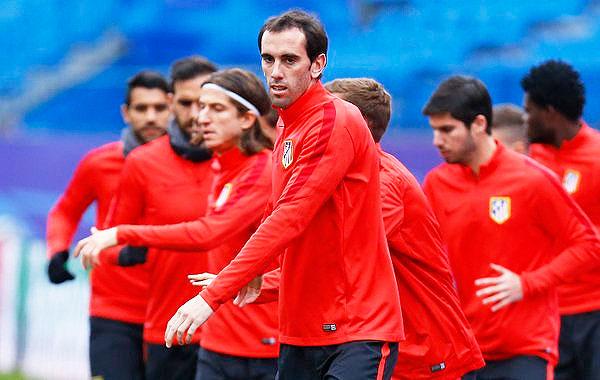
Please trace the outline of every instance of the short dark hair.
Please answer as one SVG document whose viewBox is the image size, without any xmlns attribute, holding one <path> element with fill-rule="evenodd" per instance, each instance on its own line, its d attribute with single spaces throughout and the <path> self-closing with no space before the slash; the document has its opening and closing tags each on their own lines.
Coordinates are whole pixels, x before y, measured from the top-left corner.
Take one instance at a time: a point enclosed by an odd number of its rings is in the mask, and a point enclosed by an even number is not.
<svg viewBox="0 0 600 380">
<path fill-rule="evenodd" d="M 265 31 L 274 32 L 281 32 L 289 29 L 296 28 L 302 31 L 306 39 L 306 50 L 308 58 L 312 63 L 319 54 L 327 55 L 328 43 L 328 38 L 323 25 L 316 16 L 301 10 L 290 10 L 278 16 L 270 17 L 261 28 L 258 35 L 258 44 L 259 50 L 262 54 L 262 37 Z"/>
<path fill-rule="evenodd" d="M 492 111 L 492 103 L 491 98 L 487 89 L 483 82 L 476 78 L 468 76 L 457 75 L 444 80 L 437 88 L 431 96 L 423 109 L 422 113 L 427 116 L 439 114 L 448 113 L 454 118 L 463 122 L 468 129 L 478 115 L 483 115 L 487 122 L 486 133 L 490 134 L 493 120 Z"/>
<path fill-rule="evenodd" d="M 217 71 L 217 67 L 214 63 L 203 57 L 199 56 L 191 56 L 175 61 L 172 65 L 170 71 L 170 85 L 171 91 L 174 91 L 175 82 L 193 79 L 199 76 L 211 74 Z"/>
<path fill-rule="evenodd" d="M 205 83 L 213 83 L 240 96 L 252 104 L 259 111 L 260 115 L 267 115 L 271 108 L 271 102 L 263 84 L 256 75 L 248 71 L 238 68 L 234 68 L 216 72 L 211 75 Z M 246 155 L 252 155 L 272 146 L 271 142 L 262 132 L 258 116 L 253 126 L 249 129 L 244 131 L 241 138 L 240 147 Z M 231 97 L 230 100 L 235 106 L 241 114 L 249 111 L 249 109 Z"/>
<path fill-rule="evenodd" d="M 167 82 L 163 75 L 159 73 L 154 71 L 145 70 L 136 74 L 128 80 L 126 94 L 125 99 L 125 103 L 128 107 L 131 102 L 131 94 L 134 88 L 138 88 L 155 89 L 159 89 L 167 93 L 169 92 L 169 87 Z"/>
<path fill-rule="evenodd" d="M 345 100 L 353 104 L 359 108 L 368 125 L 375 142 L 379 142 L 383 136 L 387 128 L 390 119 L 391 111 L 391 97 L 382 85 L 373 79 L 367 78 L 345 78 L 332 81 L 325 84 L 325 88 L 331 92 L 339 95 Z"/>
<path fill-rule="evenodd" d="M 541 107 L 546 107 L 551 106 L 568 119 L 572 121 L 577 121 L 582 115 L 585 102 L 585 88 L 579 74 L 572 66 L 565 62 L 557 60 L 548 60 L 537 66 L 532 67 L 528 73 L 522 78 L 521 83 L 522 88 L 528 95 L 530 100 Z"/>
</svg>

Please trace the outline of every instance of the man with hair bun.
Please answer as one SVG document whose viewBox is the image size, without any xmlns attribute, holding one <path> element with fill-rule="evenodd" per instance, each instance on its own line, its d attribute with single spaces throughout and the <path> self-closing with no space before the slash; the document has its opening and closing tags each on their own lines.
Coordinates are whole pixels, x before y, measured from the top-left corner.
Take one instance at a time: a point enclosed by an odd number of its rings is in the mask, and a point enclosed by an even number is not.
<svg viewBox="0 0 600 380">
<path fill-rule="evenodd" d="M 520 82 L 525 93 L 524 100 L 528 134 L 531 145 L 530 153 L 531 157 L 548 167 L 559 176 L 565 189 L 589 217 L 596 227 L 600 229 L 600 133 L 586 124 L 582 117 L 585 100 L 585 89 L 579 73 L 569 63 L 553 60 L 549 60 L 531 68 Z M 558 289 L 561 323 L 559 346 L 560 360 L 555 372 L 555 380 L 578 379 L 585 380 L 600 379 L 600 277 L 596 271 L 579 275 L 576 281 L 562 284 Z"/>
</svg>

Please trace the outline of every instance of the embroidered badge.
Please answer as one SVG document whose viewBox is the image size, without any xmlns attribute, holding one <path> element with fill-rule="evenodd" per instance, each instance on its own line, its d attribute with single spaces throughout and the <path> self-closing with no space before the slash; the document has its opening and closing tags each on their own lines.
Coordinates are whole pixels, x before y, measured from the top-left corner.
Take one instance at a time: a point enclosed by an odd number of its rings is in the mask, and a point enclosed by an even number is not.
<svg viewBox="0 0 600 380">
<path fill-rule="evenodd" d="M 226 183 L 228 184 L 225 184 L 217 199 L 215 203 L 215 209 L 219 209 L 220 208 L 226 203 L 229 198 L 233 185 L 230 183 Z"/>
<path fill-rule="evenodd" d="M 282 165 L 285 170 L 286 169 L 293 163 L 293 144 L 292 140 L 288 139 L 283 142 L 283 146 Z"/>
<path fill-rule="evenodd" d="M 510 218 L 511 214 L 511 201 L 510 197 L 490 197 L 489 206 L 489 215 L 492 220 L 498 224 L 502 224 Z"/>
<path fill-rule="evenodd" d="M 580 183 L 581 179 L 581 175 L 579 171 L 574 170 L 570 169 L 567 169 L 564 174 L 562 182 L 563 188 L 570 194 L 574 194 L 578 190 Z"/>
</svg>

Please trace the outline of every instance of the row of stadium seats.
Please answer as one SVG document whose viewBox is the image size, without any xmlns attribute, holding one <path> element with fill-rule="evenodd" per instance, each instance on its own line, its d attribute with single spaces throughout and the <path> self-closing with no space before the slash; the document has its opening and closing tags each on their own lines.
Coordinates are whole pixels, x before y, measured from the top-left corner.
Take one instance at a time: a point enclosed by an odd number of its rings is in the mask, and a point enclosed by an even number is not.
<svg viewBox="0 0 600 380">
<path fill-rule="evenodd" d="M 514 0 L 502 1 L 413 1 L 337 0 L 327 2 L 307 0 L 301 6 L 319 14 L 327 28 L 331 43 L 328 69 L 324 79 L 346 76 L 371 76 L 383 82 L 395 98 L 393 125 L 418 128 L 424 122 L 418 111 L 440 79 L 455 72 L 474 74 L 485 79 L 497 101 L 521 102 L 519 79 L 532 64 L 548 58 L 562 58 L 574 63 L 586 79 L 596 77 L 600 52 L 594 48 L 600 41 L 597 0 L 554 0 L 543 4 Z M 91 12 L 89 1 L 83 1 L 66 14 L 59 15 L 59 1 L 54 2 L 54 12 L 46 12 L 40 23 L 46 34 L 42 40 L 46 50 L 55 52 L 46 56 L 46 62 L 55 58 L 75 41 L 85 41 L 109 27 L 115 27 L 127 37 L 129 49 L 123 57 L 96 77 L 65 92 L 30 112 L 25 119 L 27 127 L 38 129 L 81 131 L 114 131 L 121 125 L 118 110 L 126 78 L 141 68 L 153 68 L 165 73 L 173 59 L 192 54 L 201 54 L 225 66 L 241 66 L 259 72 L 256 36 L 264 18 L 299 4 L 291 1 L 225 1 L 203 0 L 138 1 L 110 0 Z M 600 121 L 600 107 L 588 106 L 585 115 L 591 121 Z M 15 58 L 2 63 L 4 76 L 15 75 Z M 53 8 L 43 2 L 13 0 L 15 4 L 39 3 L 39 8 Z M 21 56 L 27 56 L 27 50 L 41 51 L 32 45 L 23 45 Z M 31 54 L 29 67 L 39 57 Z M 0 20 L 0 32 L 9 23 Z M 18 72 L 28 65 L 21 60 Z M 3 81 L 5 87 L 17 81 Z"/>
</svg>

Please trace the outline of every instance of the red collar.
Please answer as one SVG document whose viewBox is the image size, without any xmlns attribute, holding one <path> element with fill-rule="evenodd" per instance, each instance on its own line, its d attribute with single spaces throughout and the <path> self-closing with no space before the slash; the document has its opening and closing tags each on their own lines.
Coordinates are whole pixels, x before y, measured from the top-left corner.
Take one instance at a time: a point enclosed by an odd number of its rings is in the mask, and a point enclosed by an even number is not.
<svg viewBox="0 0 600 380">
<path fill-rule="evenodd" d="M 294 122 L 297 118 L 306 113 L 308 109 L 318 105 L 330 100 L 332 96 L 322 85 L 321 81 L 318 81 L 313 84 L 293 103 L 288 107 L 284 109 L 276 108 L 285 126 L 288 126 Z"/>
<path fill-rule="evenodd" d="M 242 163 L 249 158 L 238 147 L 234 147 L 219 155 L 215 155 L 215 156 L 212 166 L 213 170 L 218 171 L 227 171 L 238 166 Z"/>
<path fill-rule="evenodd" d="M 589 126 L 583 121 L 581 121 L 581 128 L 574 137 L 570 140 L 564 140 L 561 146 L 558 150 L 571 150 L 579 148 L 586 140 L 591 131 Z"/>
</svg>

